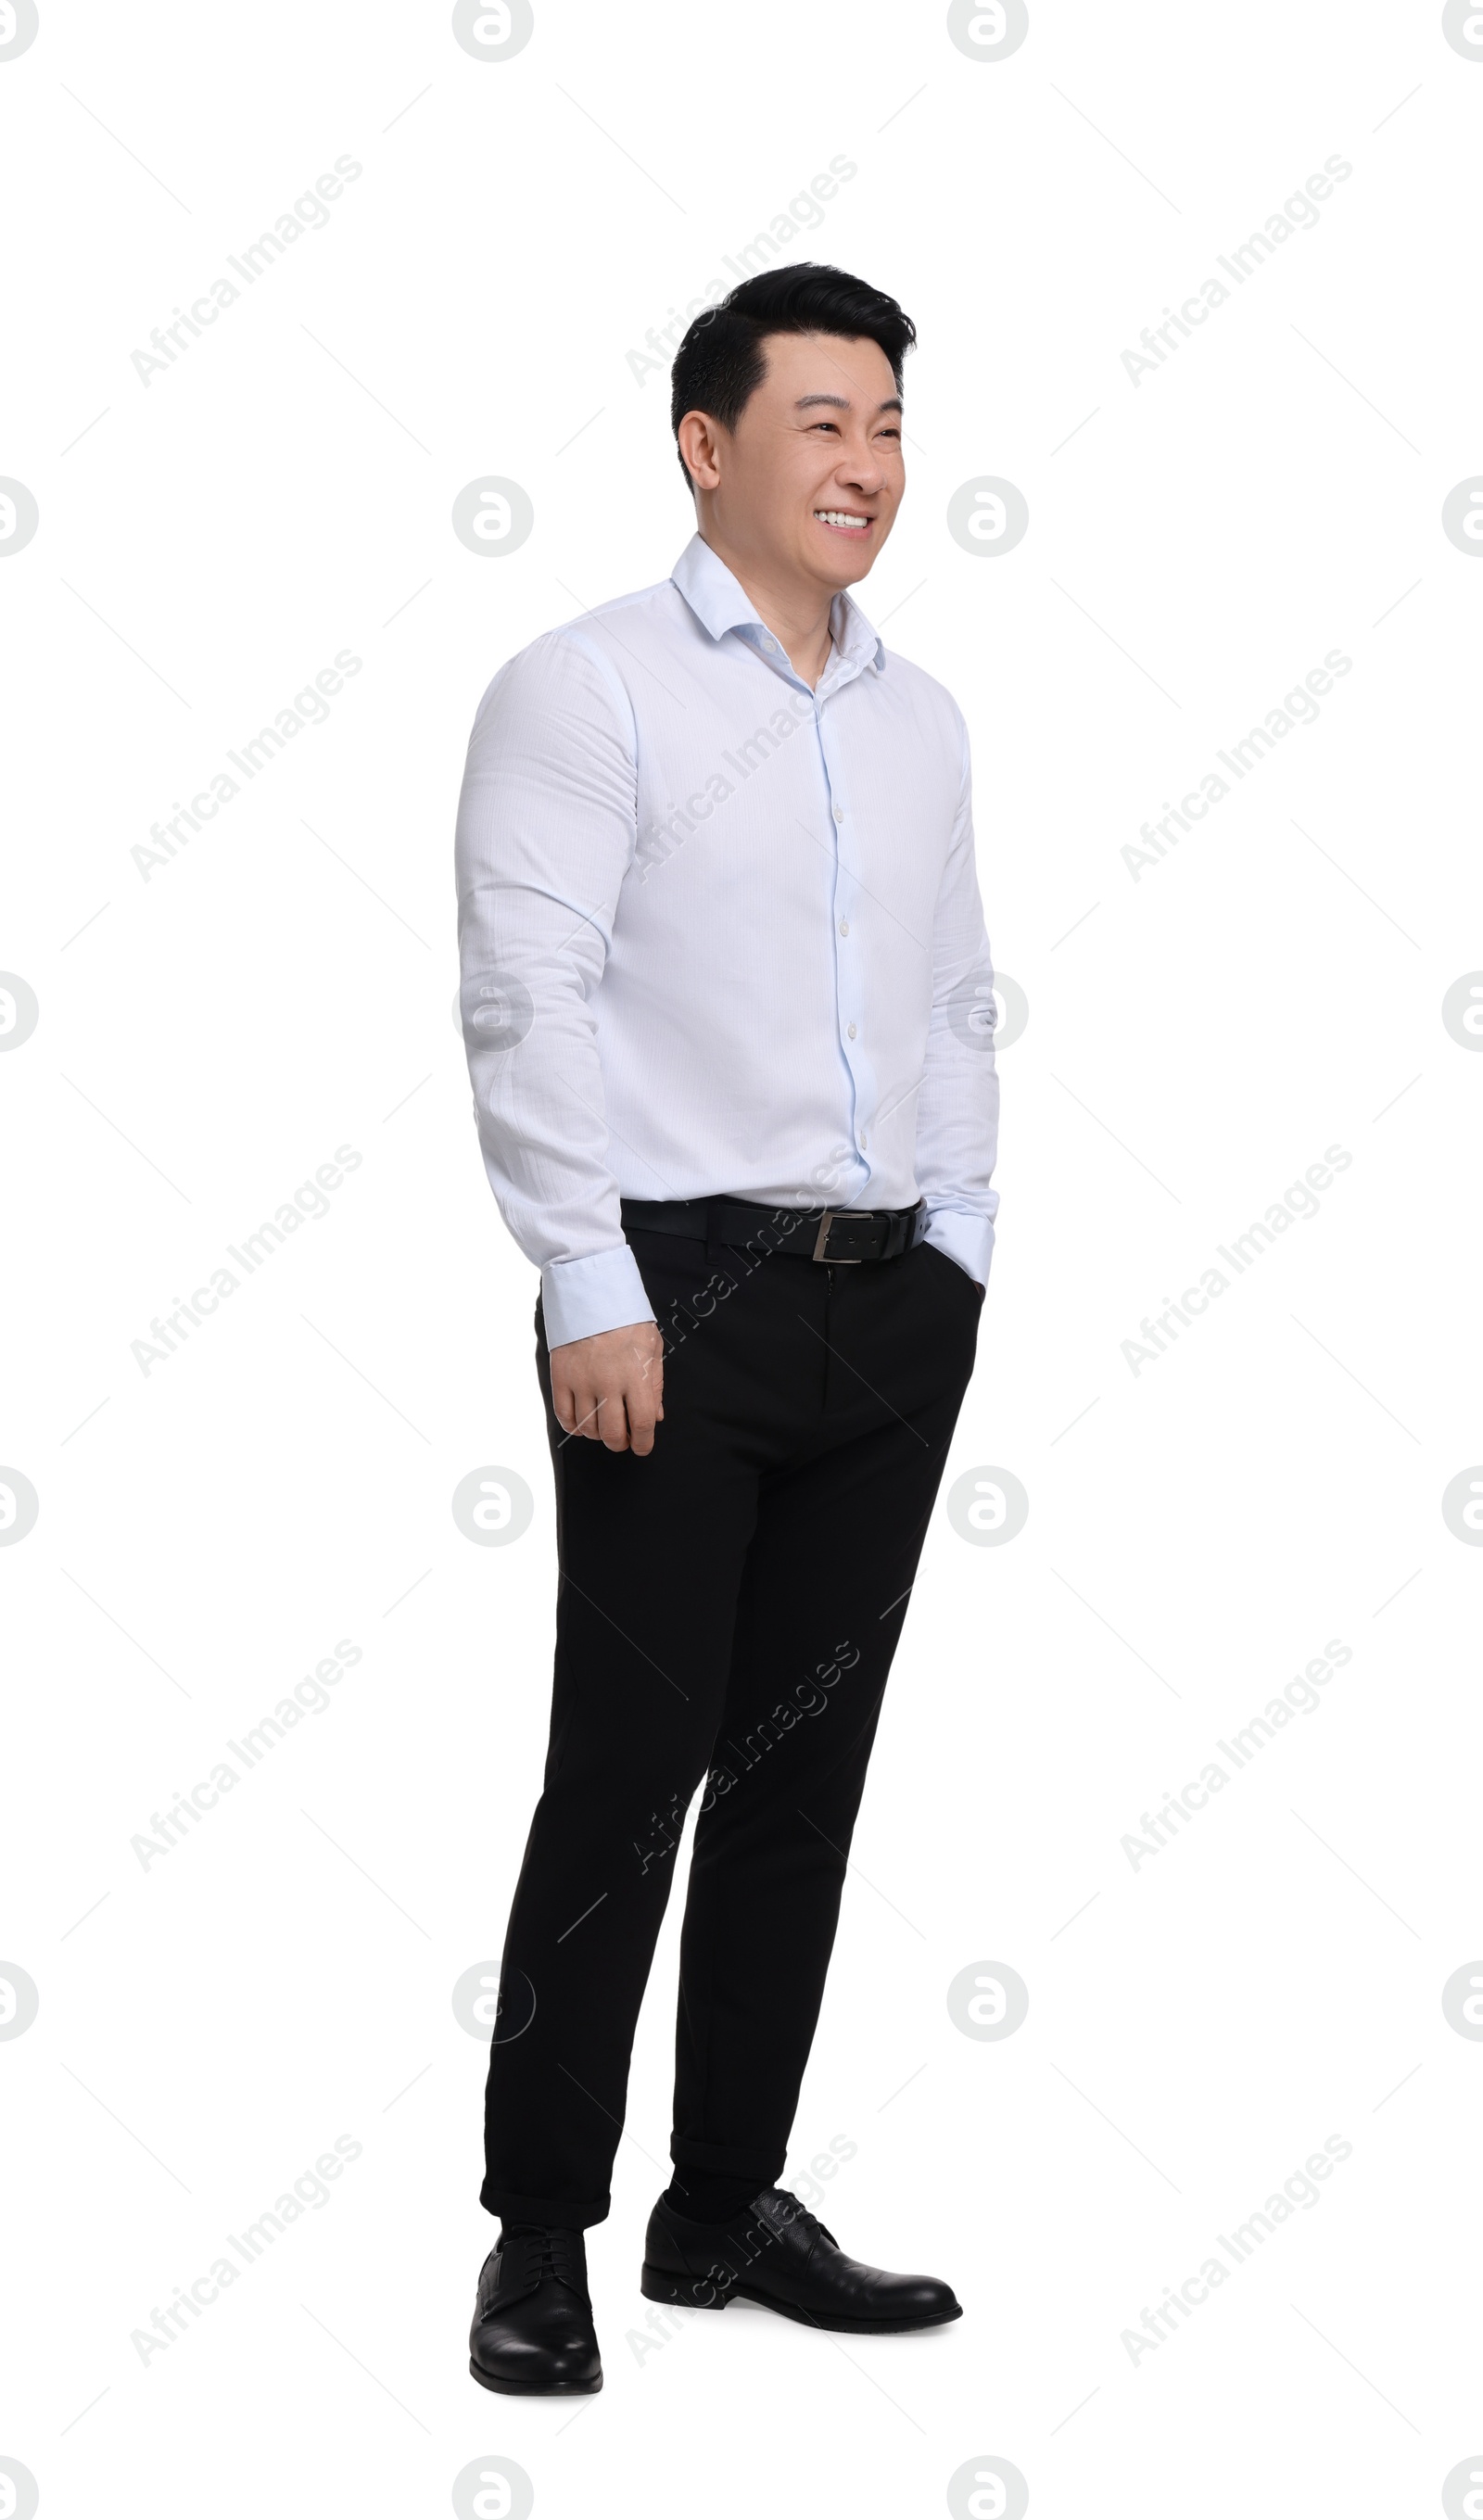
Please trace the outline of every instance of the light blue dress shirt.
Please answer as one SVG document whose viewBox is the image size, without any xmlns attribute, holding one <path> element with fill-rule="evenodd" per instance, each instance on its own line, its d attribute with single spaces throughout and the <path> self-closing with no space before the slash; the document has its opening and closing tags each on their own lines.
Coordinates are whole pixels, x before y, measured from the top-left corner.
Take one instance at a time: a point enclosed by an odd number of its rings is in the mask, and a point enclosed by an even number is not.
<svg viewBox="0 0 1483 2520">
<path fill-rule="evenodd" d="M 717 1192 L 787 1207 L 902 1208 L 925 1200 L 927 1238 L 981 1283 L 988 1276 L 999 1193 L 991 1188 L 998 1118 L 991 965 L 975 874 L 966 726 L 946 689 L 884 646 L 849 594 L 833 601 L 831 653 L 812 692 L 715 552 L 697 534 L 667 579 L 539 637 L 503 666 L 480 700 L 470 744 L 456 835 L 463 1021 L 483 1161 L 504 1220 L 540 1271 L 549 1345 L 654 1317 L 621 1225 L 619 1198 L 687 1199 Z"/>
</svg>

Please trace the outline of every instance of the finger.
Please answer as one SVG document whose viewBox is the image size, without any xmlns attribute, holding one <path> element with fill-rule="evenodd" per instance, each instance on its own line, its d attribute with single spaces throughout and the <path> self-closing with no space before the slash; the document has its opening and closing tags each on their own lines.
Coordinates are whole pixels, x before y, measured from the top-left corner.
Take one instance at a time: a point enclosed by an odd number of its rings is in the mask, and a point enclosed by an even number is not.
<svg viewBox="0 0 1483 2520">
<path fill-rule="evenodd" d="M 566 1393 L 568 1416 L 562 1421 L 569 1434 L 594 1439 L 599 1435 L 598 1415 L 598 1402 L 594 1393 L 585 1386 L 573 1382 Z"/>
<path fill-rule="evenodd" d="M 635 1449 L 640 1449 L 637 1439 L 641 1423 L 648 1439 L 641 1448 L 646 1451 L 652 1449 L 652 1426 L 663 1418 L 663 1348 L 656 1348 L 654 1352 L 642 1358 L 635 1382 L 628 1391 L 627 1402 L 630 1424 L 635 1440 Z"/>
<path fill-rule="evenodd" d="M 662 1351 L 640 1357 L 636 1372 L 625 1393 L 632 1447 L 636 1453 L 648 1454 L 652 1450 L 654 1424 L 662 1416 Z"/>
<path fill-rule="evenodd" d="M 622 1393 L 604 1395 L 599 1404 L 597 1430 L 607 1448 L 616 1453 L 629 1449 L 629 1431 Z"/>
<path fill-rule="evenodd" d="M 601 1413 L 603 1404 L 601 1395 L 585 1389 L 580 1396 L 579 1411 L 574 1431 L 588 1440 L 602 1440 Z"/>
<path fill-rule="evenodd" d="M 567 1435 L 575 1430 L 576 1417 L 574 1393 L 569 1382 L 553 1378 L 553 1408 L 559 1423 Z"/>
</svg>

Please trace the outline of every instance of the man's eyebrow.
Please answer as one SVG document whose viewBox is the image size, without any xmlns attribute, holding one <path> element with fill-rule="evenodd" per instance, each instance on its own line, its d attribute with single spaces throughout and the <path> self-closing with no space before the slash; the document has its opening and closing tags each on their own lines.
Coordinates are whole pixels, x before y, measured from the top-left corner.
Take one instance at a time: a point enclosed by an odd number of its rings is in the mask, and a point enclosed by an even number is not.
<svg viewBox="0 0 1483 2520">
<path fill-rule="evenodd" d="M 846 411 L 852 407 L 848 398 L 837 394 L 816 393 L 798 398 L 793 408 L 800 410 L 819 405 L 826 405 Z M 900 397 L 893 396 L 880 403 L 876 408 L 877 415 L 893 411 L 901 414 L 904 408 Z"/>
</svg>

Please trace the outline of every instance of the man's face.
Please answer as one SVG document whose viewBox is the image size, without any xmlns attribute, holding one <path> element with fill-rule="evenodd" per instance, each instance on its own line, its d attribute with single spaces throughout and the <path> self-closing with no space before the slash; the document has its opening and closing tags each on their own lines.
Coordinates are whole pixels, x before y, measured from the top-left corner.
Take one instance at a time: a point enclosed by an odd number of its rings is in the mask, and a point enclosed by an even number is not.
<svg viewBox="0 0 1483 2520">
<path fill-rule="evenodd" d="M 832 594 L 867 574 L 891 530 L 904 489 L 901 407 L 888 360 L 875 341 L 817 335 L 768 335 L 762 345 L 768 371 L 742 412 L 736 431 L 714 430 L 712 451 L 720 477 L 713 494 L 713 516 L 724 539 L 767 573 L 801 576 Z"/>
</svg>

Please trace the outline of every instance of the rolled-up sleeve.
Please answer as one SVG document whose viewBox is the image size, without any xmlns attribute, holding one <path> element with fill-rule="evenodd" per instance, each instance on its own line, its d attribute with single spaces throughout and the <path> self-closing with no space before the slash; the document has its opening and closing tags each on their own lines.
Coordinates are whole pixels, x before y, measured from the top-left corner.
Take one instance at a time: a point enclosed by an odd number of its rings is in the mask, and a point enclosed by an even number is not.
<svg viewBox="0 0 1483 2520">
<path fill-rule="evenodd" d="M 933 1002 L 921 1091 L 918 1106 L 916 1179 L 928 1212 L 924 1236 L 981 1284 L 987 1284 L 1000 1194 L 991 1185 L 997 1155 L 999 1086 L 995 1058 L 993 973 L 975 868 L 968 739 L 966 725 L 955 709 L 962 744 L 962 789 L 933 921 Z"/>
<path fill-rule="evenodd" d="M 610 662 L 576 631 L 538 638 L 494 678 L 475 716 L 460 798 L 456 841 L 462 1020 L 482 1157 L 501 1215 L 519 1248 L 540 1270 L 547 1340 L 551 1346 L 654 1317 L 621 1226 L 618 1187 L 610 1166 L 598 1036 L 598 1000 L 620 886 L 636 847 L 636 735 L 626 693 Z"/>
</svg>

